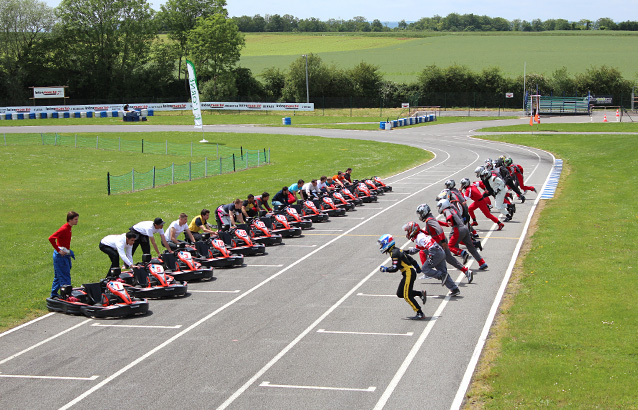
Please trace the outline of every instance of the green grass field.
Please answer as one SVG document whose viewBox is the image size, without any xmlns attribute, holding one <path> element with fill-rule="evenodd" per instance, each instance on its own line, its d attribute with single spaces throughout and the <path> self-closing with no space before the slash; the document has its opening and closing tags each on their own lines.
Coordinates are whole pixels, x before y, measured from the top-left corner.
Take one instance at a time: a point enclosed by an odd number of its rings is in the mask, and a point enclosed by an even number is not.
<svg viewBox="0 0 638 410">
<path fill-rule="evenodd" d="M 500 67 L 507 77 L 522 76 L 524 63 L 527 63 L 527 73 L 551 75 L 555 70 L 564 66 L 572 76 L 593 66 L 598 67 L 604 65 L 617 67 L 626 79 L 636 79 L 638 71 L 633 51 L 638 47 L 638 32 L 606 32 L 600 31 L 582 33 L 566 32 L 520 33 L 439 33 L 425 37 L 409 37 L 414 33 L 402 33 L 404 37 L 390 36 L 371 36 L 358 33 L 337 33 L 323 35 L 255 33 L 246 35 L 246 47 L 242 52 L 240 64 L 250 69 L 256 76 L 270 66 L 287 70 L 292 61 L 304 54 L 311 53 L 319 55 L 325 63 L 335 65 L 339 68 L 351 68 L 362 61 L 379 66 L 385 80 L 408 83 L 416 81 L 417 76 L 426 66 L 434 64 L 442 68 L 454 64 L 467 65 L 477 72 L 488 67 Z"/>
<path fill-rule="evenodd" d="M 485 357 L 496 357 L 489 362 L 483 361 L 470 391 L 470 408 L 506 409 L 523 408 L 638 409 L 638 345 L 635 338 L 638 333 L 638 291 L 635 285 L 638 229 L 637 193 L 635 189 L 638 185 L 638 153 L 635 135 L 516 135 L 489 137 L 490 140 L 505 141 L 548 150 L 566 162 L 557 197 L 548 201 L 540 216 L 537 229 L 530 239 L 530 250 L 516 275 L 520 280 L 517 293 L 513 295 L 512 305 L 501 312 L 501 323 L 492 332 Z"/>
<path fill-rule="evenodd" d="M 489 127 L 477 130 L 481 132 L 534 132 L 538 131 L 551 132 L 633 132 L 638 132 L 638 122 L 613 122 L 603 123 L 599 122 L 595 123 L 579 123 L 571 124 L 567 123 L 559 124 L 547 124 L 541 122 L 541 124 L 535 124 L 532 126 L 526 125 L 518 125 L 498 127 Z"/>
<path fill-rule="evenodd" d="M 0 172 L 0 219 L 3 234 L 0 238 L 0 247 L 5 253 L 0 274 L 0 331 L 45 312 L 45 299 L 49 293 L 53 276 L 52 249 L 47 238 L 64 223 L 66 213 L 72 209 L 80 214 L 79 223 L 73 230 L 72 248 L 78 258 L 73 262 L 72 275 L 74 286 L 104 278 L 109 264 L 107 256 L 98 249 L 99 242 L 105 235 L 122 233 L 135 223 L 161 216 L 167 221 L 174 221 L 182 211 L 191 218 L 203 208 L 212 209 L 237 197 L 245 198 L 249 193 L 260 194 L 266 189 L 272 195 L 284 185 L 289 185 L 301 177 L 308 179 L 352 166 L 355 177 L 383 176 L 393 174 L 429 160 L 433 156 L 428 152 L 401 145 L 352 140 L 335 140 L 316 137 L 256 134 L 234 134 L 214 133 L 206 136 L 210 142 L 252 149 L 270 148 L 272 162 L 268 166 L 133 193 L 106 196 L 106 173 L 121 174 L 129 172 L 133 167 L 142 172 L 152 168 L 169 166 L 171 162 L 182 164 L 190 160 L 191 156 L 156 155 L 67 147 L 34 145 L 0 146 L 2 165 Z M 110 133 L 109 137 L 159 142 L 189 143 L 201 139 L 201 133 Z M 400 162 L 386 160 L 389 156 L 404 159 Z M 96 134 L 77 134 L 93 138 Z"/>
</svg>

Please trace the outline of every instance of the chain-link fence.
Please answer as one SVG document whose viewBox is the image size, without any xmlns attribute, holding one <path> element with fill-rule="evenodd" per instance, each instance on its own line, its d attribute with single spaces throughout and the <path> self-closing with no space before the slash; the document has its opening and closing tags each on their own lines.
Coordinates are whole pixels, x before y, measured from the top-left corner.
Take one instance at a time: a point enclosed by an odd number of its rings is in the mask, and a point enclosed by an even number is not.
<svg viewBox="0 0 638 410">
<path fill-rule="evenodd" d="M 127 174 L 116 176 L 107 173 L 107 190 L 109 195 L 120 193 L 130 192 L 227 173 L 263 165 L 270 161 L 270 151 L 265 149 L 261 150 L 249 150 L 210 143 L 187 144 L 171 143 L 167 140 L 163 143 L 159 142 L 124 140 L 120 138 L 102 137 L 89 137 L 73 135 L 51 134 L 8 134 L 3 135 L 5 145 L 46 145 L 74 147 L 164 155 L 205 157 L 203 161 L 197 162 L 190 162 L 180 165 L 173 164 L 166 168 L 158 169 L 154 166 L 152 170 L 145 172 L 141 172 L 133 170 Z"/>
<path fill-rule="evenodd" d="M 200 162 L 190 162 L 180 165 L 173 164 L 168 167 L 160 169 L 155 167 L 146 173 L 133 170 L 125 175 L 114 176 L 107 173 L 107 185 L 108 195 L 113 194 L 137 191 L 175 183 L 189 181 L 210 176 L 233 172 L 263 165 L 269 162 L 269 151 L 252 151 L 244 151 L 242 156 L 232 155 L 228 157 L 211 160 L 207 158 Z"/>
</svg>

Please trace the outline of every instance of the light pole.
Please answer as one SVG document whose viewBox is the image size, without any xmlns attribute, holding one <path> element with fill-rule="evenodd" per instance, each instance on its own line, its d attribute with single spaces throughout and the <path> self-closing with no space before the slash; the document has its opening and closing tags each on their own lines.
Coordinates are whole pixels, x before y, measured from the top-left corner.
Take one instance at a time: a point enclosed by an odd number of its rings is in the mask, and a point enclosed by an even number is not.
<svg viewBox="0 0 638 410">
<path fill-rule="evenodd" d="M 306 82 L 307 100 L 306 102 L 309 103 L 309 90 L 308 71 L 308 56 L 309 55 L 305 54 L 301 56 L 304 57 L 305 57 L 305 68 Z"/>
</svg>

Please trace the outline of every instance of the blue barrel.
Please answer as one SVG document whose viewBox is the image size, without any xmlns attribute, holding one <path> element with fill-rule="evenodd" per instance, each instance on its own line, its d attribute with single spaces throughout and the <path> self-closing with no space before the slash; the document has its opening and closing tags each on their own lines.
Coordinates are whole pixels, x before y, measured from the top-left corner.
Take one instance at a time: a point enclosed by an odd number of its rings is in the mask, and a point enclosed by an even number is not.
<svg viewBox="0 0 638 410">
<path fill-rule="evenodd" d="M 20 120 L 25 119 L 24 117 L 24 113 L 18 113 L 17 115 L 17 119 Z"/>
<path fill-rule="evenodd" d="M 93 116 L 93 112 L 91 111 L 87 111 L 86 116 L 88 118 L 92 118 Z"/>
<path fill-rule="evenodd" d="M 48 118 L 48 113 L 44 112 L 42 112 L 41 114 L 40 112 L 40 117 L 41 119 L 45 119 Z"/>
<path fill-rule="evenodd" d="M 59 119 L 59 114 L 58 112 L 54 112 L 51 114 L 51 118 L 57 119 L 58 117 Z"/>
<path fill-rule="evenodd" d="M 11 120 L 12 118 L 12 114 L 10 113 L 6 113 L 5 115 L 5 119 L 7 120 Z"/>
<path fill-rule="evenodd" d="M 81 118 L 81 112 L 74 112 L 74 118 Z"/>
<path fill-rule="evenodd" d="M 100 117 L 102 118 L 106 118 L 107 116 L 107 112 L 105 111 L 101 111 L 100 113 Z"/>
<path fill-rule="evenodd" d="M 114 117 L 118 117 L 119 115 L 119 111 L 114 111 L 116 110 L 112 111 L 111 116 Z"/>
<path fill-rule="evenodd" d="M 29 119 L 36 119 L 36 114 L 34 113 L 29 113 Z"/>
<path fill-rule="evenodd" d="M 291 125 L 291 117 L 286 117 L 282 118 L 282 121 L 283 125 Z"/>
<path fill-rule="evenodd" d="M 63 114 L 63 118 L 70 118 L 70 112 L 64 112 Z"/>
<path fill-rule="evenodd" d="M 394 128 L 398 127 L 398 121 L 396 120 L 392 120 L 392 127 Z"/>
<path fill-rule="evenodd" d="M 386 122 L 382 121 L 380 123 L 380 128 L 381 130 L 385 130 L 385 123 Z"/>
</svg>

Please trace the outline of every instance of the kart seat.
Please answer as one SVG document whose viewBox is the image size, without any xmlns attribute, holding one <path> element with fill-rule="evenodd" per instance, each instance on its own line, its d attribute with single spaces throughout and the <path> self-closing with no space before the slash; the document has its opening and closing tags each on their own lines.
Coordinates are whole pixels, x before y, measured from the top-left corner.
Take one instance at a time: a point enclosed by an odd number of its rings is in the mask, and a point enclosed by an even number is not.
<svg viewBox="0 0 638 410">
<path fill-rule="evenodd" d="M 207 242 L 200 241 L 195 243 L 195 245 L 197 252 L 200 256 L 201 257 L 205 258 L 209 258 L 210 256 L 210 247 L 208 243 L 209 242 Z"/>
<path fill-rule="evenodd" d="M 91 283 L 87 284 L 83 284 L 84 289 L 89 297 L 91 304 L 97 304 L 101 303 L 102 299 L 102 285 L 99 283 Z"/>
<path fill-rule="evenodd" d="M 175 254 L 167 252 L 163 253 L 163 258 L 166 269 L 173 271 L 177 271 L 177 260 Z"/>
<path fill-rule="evenodd" d="M 135 280 L 139 285 L 143 287 L 147 287 L 148 285 L 148 273 L 145 268 L 137 267 L 133 267 L 133 271 Z"/>
</svg>

